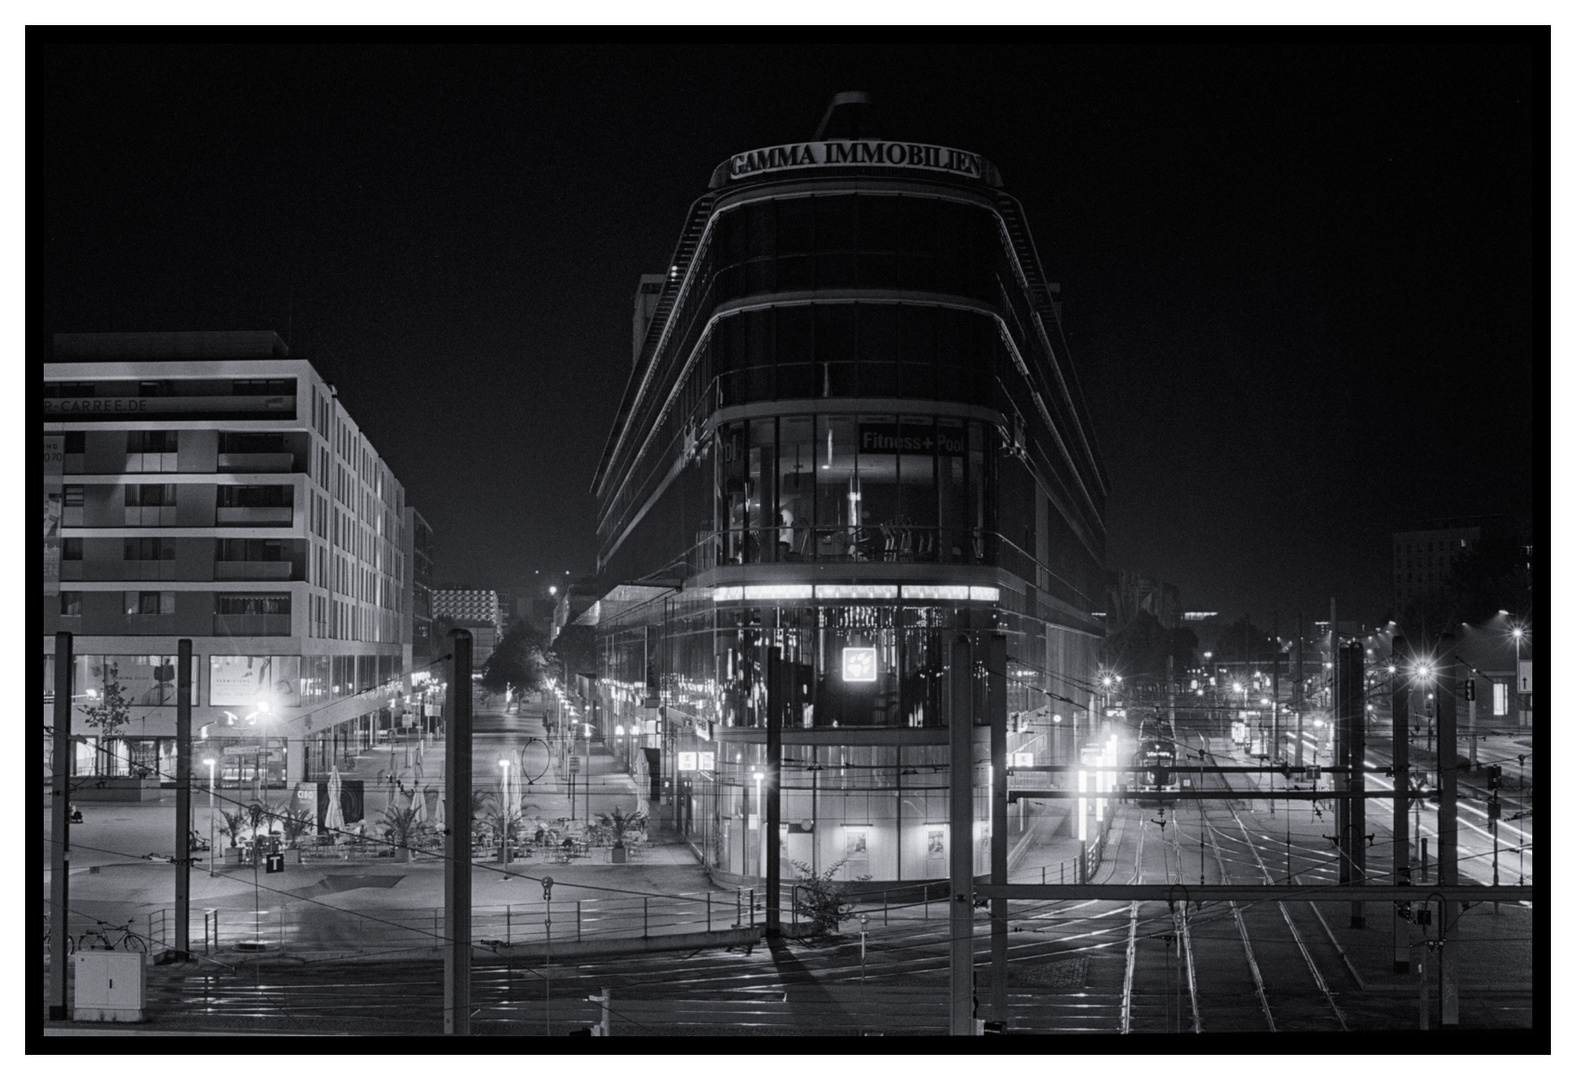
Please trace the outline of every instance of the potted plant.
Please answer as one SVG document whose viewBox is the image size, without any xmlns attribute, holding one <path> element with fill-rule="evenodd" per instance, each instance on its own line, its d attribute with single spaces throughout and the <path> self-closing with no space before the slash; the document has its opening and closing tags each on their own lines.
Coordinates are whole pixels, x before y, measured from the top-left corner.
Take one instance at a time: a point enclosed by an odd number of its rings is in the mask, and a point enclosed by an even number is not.
<svg viewBox="0 0 1576 1080">
<path fill-rule="evenodd" d="M 625 843 L 626 839 L 634 839 L 646 825 L 646 814 L 639 812 L 626 812 L 616 808 L 611 813 L 599 815 L 599 822 L 608 832 L 613 842 L 611 850 L 611 861 L 615 863 L 626 863 L 628 852 Z"/>
<path fill-rule="evenodd" d="M 229 840 L 229 846 L 224 849 L 224 858 L 226 862 L 239 859 L 240 851 L 240 839 L 243 831 L 247 828 L 249 815 L 245 809 L 220 811 L 224 822 L 222 830 Z"/>
<path fill-rule="evenodd" d="M 286 809 L 279 818 L 286 845 L 286 862 L 301 863 L 300 839 L 311 829 L 313 822 L 311 813 L 304 809 L 290 810 Z"/>
<path fill-rule="evenodd" d="M 394 847 L 394 857 L 397 862 L 411 862 L 413 848 L 412 843 L 419 828 L 414 808 L 399 808 L 390 806 L 382 812 L 382 823 Z"/>
<path fill-rule="evenodd" d="M 509 811 L 492 791 L 479 791 L 476 795 L 474 817 L 480 824 L 484 834 L 491 833 L 499 846 L 499 859 L 503 862 L 505 845 L 510 845 L 511 853 L 521 819 L 520 813 Z"/>
</svg>

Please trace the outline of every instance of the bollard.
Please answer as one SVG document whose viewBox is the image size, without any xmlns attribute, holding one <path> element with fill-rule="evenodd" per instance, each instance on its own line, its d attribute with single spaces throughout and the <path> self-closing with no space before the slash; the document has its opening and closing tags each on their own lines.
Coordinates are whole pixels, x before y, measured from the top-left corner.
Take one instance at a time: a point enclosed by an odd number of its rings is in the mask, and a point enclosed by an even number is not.
<svg viewBox="0 0 1576 1080">
<path fill-rule="evenodd" d="M 742 887 L 736 890 L 736 918 L 735 927 L 739 927 L 743 925 L 742 912 Z"/>
<path fill-rule="evenodd" d="M 576 942 L 582 941 L 582 921 L 581 900 L 576 899 Z"/>
<path fill-rule="evenodd" d="M 712 929 L 712 916 L 711 911 L 712 901 L 711 894 L 708 892 L 706 896 L 706 906 L 707 928 L 708 934 Z"/>
<path fill-rule="evenodd" d="M 750 890 L 750 909 L 751 915 L 750 924 L 753 928 L 756 909 L 756 896 L 754 886 Z"/>
<path fill-rule="evenodd" d="M 889 918 L 889 895 L 885 890 L 883 893 L 883 926 L 887 925 Z"/>
<path fill-rule="evenodd" d="M 512 905 L 506 905 L 506 936 L 505 941 L 507 945 L 512 942 Z"/>
<path fill-rule="evenodd" d="M 643 897 L 643 938 L 649 938 L 649 897 Z"/>
<path fill-rule="evenodd" d="M 1046 867 L 1042 865 L 1041 872 L 1042 881 L 1042 885 L 1046 884 Z"/>
</svg>

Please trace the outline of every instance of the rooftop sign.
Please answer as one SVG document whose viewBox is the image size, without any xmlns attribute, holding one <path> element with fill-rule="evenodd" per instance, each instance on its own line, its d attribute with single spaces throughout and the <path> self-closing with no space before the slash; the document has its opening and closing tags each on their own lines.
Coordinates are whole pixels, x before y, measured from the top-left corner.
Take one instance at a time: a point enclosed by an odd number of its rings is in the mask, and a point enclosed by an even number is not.
<svg viewBox="0 0 1576 1080">
<path fill-rule="evenodd" d="M 780 145 L 735 154 L 727 164 L 729 180 L 739 180 L 756 174 L 792 169 L 837 166 L 880 166 L 930 170 L 999 184 L 994 167 L 979 154 L 934 145 L 876 140 L 829 140 Z"/>
</svg>

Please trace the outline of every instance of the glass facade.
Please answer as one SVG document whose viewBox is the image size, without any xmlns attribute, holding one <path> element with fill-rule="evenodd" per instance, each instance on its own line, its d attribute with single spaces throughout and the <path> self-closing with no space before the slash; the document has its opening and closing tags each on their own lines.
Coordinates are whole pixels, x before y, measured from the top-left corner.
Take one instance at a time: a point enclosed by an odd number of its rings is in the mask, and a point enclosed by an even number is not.
<svg viewBox="0 0 1576 1080">
<path fill-rule="evenodd" d="M 909 882 L 946 876 L 950 644 L 961 631 L 981 649 L 991 632 L 1008 639 L 1010 751 L 1036 750 L 1045 737 L 1016 719 L 1044 707 L 1048 690 L 1092 677 L 1100 631 L 1105 483 L 1036 260 L 1006 197 L 979 181 L 887 170 L 823 175 L 810 168 L 725 185 L 696 205 L 688 232 L 700 239 L 677 253 L 598 474 L 601 668 L 595 722 L 657 804 L 722 876 L 758 877 L 764 856 L 757 776 L 763 776 L 769 657 L 775 649 L 783 666 L 782 856 L 820 870 L 841 863 L 840 877 Z M 984 873 L 988 838 L 984 728 L 975 734 L 975 868 Z M 619 587 L 678 577 L 683 586 L 631 603 Z M 984 680 L 974 676 L 975 722 L 985 717 Z M 1033 825 L 1019 813 L 1014 834 Z"/>
</svg>

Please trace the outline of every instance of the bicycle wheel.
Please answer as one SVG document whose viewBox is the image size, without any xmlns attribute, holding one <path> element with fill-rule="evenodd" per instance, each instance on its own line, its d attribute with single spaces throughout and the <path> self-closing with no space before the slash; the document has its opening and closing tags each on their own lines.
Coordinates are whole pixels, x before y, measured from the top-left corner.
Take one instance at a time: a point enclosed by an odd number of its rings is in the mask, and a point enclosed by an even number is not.
<svg viewBox="0 0 1576 1080">
<path fill-rule="evenodd" d="M 77 947 L 84 951 L 91 949 L 95 940 L 105 948 L 109 948 L 110 944 L 101 933 L 95 930 L 89 930 L 82 933 L 78 938 Z"/>
<path fill-rule="evenodd" d="M 77 945 L 76 940 L 71 935 L 67 934 L 63 936 L 66 944 L 66 951 L 68 955 L 72 954 L 76 951 Z"/>
<path fill-rule="evenodd" d="M 149 953 L 149 946 L 147 940 L 140 936 L 132 932 L 128 932 L 123 943 L 128 950 L 145 954 Z"/>
</svg>

